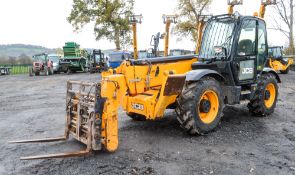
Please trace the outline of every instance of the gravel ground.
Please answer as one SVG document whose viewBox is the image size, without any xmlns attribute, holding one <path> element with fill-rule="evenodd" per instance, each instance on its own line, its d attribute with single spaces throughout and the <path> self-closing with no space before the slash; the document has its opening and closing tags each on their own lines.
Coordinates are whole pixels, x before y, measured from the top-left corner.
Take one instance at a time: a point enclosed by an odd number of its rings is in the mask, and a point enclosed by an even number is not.
<svg viewBox="0 0 295 175">
<path fill-rule="evenodd" d="M 246 106 L 227 107 L 221 125 L 213 132 L 205 136 L 196 136 L 192 137 L 183 132 L 176 119 L 174 111 L 166 111 L 166 117 L 158 121 L 135 122 L 128 118 L 123 111 L 119 111 L 119 149 L 114 153 L 96 152 L 87 157 L 44 160 L 23 161 L 19 160 L 19 156 L 36 155 L 40 154 L 64 152 L 83 149 L 84 145 L 72 139 L 66 142 L 61 142 L 37 144 L 24 144 L 16 145 L 6 143 L 10 140 L 58 136 L 63 134 L 65 115 L 65 101 L 66 83 L 67 79 L 99 81 L 99 74 L 80 74 L 66 75 L 62 74 L 46 77 L 30 77 L 26 75 L 14 76 L 0 76 L 0 175 L 33 174 L 41 175 L 66 174 L 70 175 L 77 174 L 210 174 L 224 174 L 228 175 L 247 174 L 269 174 L 278 175 L 295 174 L 295 118 L 294 114 L 295 108 L 295 72 L 291 71 L 288 75 L 280 75 L 283 82 L 280 86 L 279 100 L 274 114 L 268 117 L 260 118 L 249 116 Z"/>
</svg>

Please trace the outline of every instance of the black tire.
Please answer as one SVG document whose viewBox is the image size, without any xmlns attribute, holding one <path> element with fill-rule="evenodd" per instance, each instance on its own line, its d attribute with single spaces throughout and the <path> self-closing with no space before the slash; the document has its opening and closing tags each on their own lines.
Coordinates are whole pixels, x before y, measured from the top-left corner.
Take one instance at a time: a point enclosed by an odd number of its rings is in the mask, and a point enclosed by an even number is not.
<svg viewBox="0 0 295 175">
<path fill-rule="evenodd" d="M 40 72 L 35 72 L 35 76 L 39 76 L 40 74 Z"/>
<path fill-rule="evenodd" d="M 29 69 L 29 76 L 32 77 L 33 75 L 33 69 Z"/>
<path fill-rule="evenodd" d="M 185 129 L 186 132 L 193 135 L 198 134 L 202 135 L 207 133 L 213 130 L 218 126 L 223 115 L 223 107 L 224 109 L 222 90 L 219 82 L 213 78 L 209 77 L 205 77 L 198 81 L 187 85 L 184 88 L 181 95 L 178 97 L 177 102 L 176 112 L 178 116 L 177 118 L 180 123 L 181 127 Z M 215 116 L 211 122 L 206 123 L 201 119 L 200 114 L 200 109 L 201 99 L 204 93 L 210 91 L 216 93 L 216 98 L 218 98 L 218 110 Z M 209 109 L 211 110 L 211 104 Z"/>
<path fill-rule="evenodd" d="M 253 100 L 252 98 L 248 104 L 248 108 L 250 113 L 255 116 L 261 116 L 259 117 L 267 116 L 273 113 L 276 106 L 278 94 L 278 89 L 277 80 L 273 74 L 269 73 L 270 74 L 265 74 L 261 76 L 258 80 L 257 89 L 254 95 Z M 274 85 L 275 89 L 275 96 L 274 101 L 271 107 L 267 107 L 265 103 L 266 93 L 266 88 L 268 84 L 269 84 L 271 83 Z"/>
<path fill-rule="evenodd" d="M 68 68 L 66 72 L 68 75 L 72 73 L 72 71 Z"/>
<path fill-rule="evenodd" d="M 44 68 L 44 75 L 47 76 L 49 75 L 49 71 L 48 68 Z"/>
<path fill-rule="evenodd" d="M 290 69 L 290 65 L 286 70 L 281 70 L 280 72 L 283 74 L 288 74 Z"/>
<path fill-rule="evenodd" d="M 49 75 L 53 75 L 54 73 L 53 74 L 53 69 L 51 68 L 49 68 Z"/>
<path fill-rule="evenodd" d="M 133 113 L 126 113 L 127 117 L 128 116 L 135 121 L 146 121 L 146 117 L 142 115 Z"/>
</svg>

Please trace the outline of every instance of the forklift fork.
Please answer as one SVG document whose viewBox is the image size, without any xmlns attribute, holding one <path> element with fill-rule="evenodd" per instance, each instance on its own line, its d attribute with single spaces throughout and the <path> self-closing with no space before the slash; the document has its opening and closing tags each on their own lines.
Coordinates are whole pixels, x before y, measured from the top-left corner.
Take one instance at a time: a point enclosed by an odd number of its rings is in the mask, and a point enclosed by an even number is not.
<svg viewBox="0 0 295 175">
<path fill-rule="evenodd" d="M 37 139 L 29 140 L 11 141 L 8 143 L 36 143 L 49 142 L 64 141 L 69 139 L 69 135 L 73 136 L 77 140 L 83 143 L 88 147 L 84 150 L 73 152 L 62 153 L 43 155 L 23 157 L 19 158 L 22 160 L 43 159 L 55 158 L 74 157 L 85 156 L 91 153 L 92 150 L 100 150 L 102 146 L 101 145 L 101 139 L 100 134 L 101 126 L 101 112 L 102 108 L 100 104 L 96 104 L 98 98 L 100 98 L 100 83 L 87 83 L 75 81 L 68 81 L 67 86 L 66 111 L 67 111 L 65 131 L 64 136 L 60 137 L 53 138 Z M 78 91 L 73 90 L 73 85 L 78 85 Z"/>
</svg>

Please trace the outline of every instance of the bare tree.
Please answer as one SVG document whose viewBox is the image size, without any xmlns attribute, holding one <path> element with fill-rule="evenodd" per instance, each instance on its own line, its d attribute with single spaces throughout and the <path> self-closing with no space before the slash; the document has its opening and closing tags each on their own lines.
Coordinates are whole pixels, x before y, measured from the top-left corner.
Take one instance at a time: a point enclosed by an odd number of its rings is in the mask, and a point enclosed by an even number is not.
<svg viewBox="0 0 295 175">
<path fill-rule="evenodd" d="M 294 30 L 293 32 L 294 26 L 294 0 L 277 0 L 277 4 L 274 6 L 274 10 L 277 17 L 278 18 L 274 17 L 273 16 L 274 28 L 272 28 L 281 32 L 288 38 L 289 42 L 289 48 L 288 50 L 292 52 L 289 54 L 294 54 Z"/>
</svg>

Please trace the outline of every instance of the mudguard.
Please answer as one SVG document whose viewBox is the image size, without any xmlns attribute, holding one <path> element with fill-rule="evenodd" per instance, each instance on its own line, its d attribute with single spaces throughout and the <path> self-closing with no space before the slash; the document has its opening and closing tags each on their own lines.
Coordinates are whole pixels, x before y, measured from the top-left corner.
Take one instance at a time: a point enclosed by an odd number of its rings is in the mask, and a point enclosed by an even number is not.
<svg viewBox="0 0 295 175">
<path fill-rule="evenodd" d="M 262 74 L 269 73 L 273 73 L 271 74 L 275 75 L 276 79 L 277 79 L 278 83 L 281 83 L 281 80 L 278 74 L 274 69 L 267 67 L 265 67 L 264 69 L 263 67 Z"/>
<path fill-rule="evenodd" d="M 225 81 L 225 79 L 221 74 L 214 70 L 206 69 L 199 69 L 197 70 L 193 70 L 189 71 L 186 75 L 186 81 L 197 81 L 206 76 L 210 76 L 215 78 L 220 81 Z"/>
</svg>

